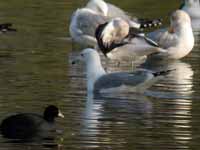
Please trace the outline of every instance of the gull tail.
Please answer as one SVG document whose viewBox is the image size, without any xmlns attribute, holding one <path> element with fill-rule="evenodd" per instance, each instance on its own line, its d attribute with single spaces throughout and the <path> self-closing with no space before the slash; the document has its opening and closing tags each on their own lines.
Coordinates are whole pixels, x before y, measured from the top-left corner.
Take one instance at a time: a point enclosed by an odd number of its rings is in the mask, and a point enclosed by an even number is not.
<svg viewBox="0 0 200 150">
<path fill-rule="evenodd" d="M 140 24 L 140 28 L 145 29 L 143 28 L 148 28 L 160 26 L 162 25 L 162 19 L 155 19 L 151 20 L 147 19 L 138 19 L 138 20 Z"/>
<path fill-rule="evenodd" d="M 153 74 L 155 77 L 168 75 L 170 73 L 173 71 L 177 70 L 175 69 L 170 69 L 172 70 L 167 70 L 163 71 L 155 72 Z"/>
<path fill-rule="evenodd" d="M 16 32 L 17 30 L 11 27 L 13 25 L 10 23 L 2 23 L 4 24 L 0 24 L 0 32 L 5 32 L 3 33 L 11 31 L 13 32 Z"/>
</svg>

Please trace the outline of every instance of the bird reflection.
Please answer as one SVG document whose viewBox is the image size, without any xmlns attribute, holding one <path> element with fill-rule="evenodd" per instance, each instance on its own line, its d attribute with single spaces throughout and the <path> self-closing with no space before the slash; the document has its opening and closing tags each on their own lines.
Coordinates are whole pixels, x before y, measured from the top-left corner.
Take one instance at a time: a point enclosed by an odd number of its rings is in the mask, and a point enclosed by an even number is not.
<svg viewBox="0 0 200 150">
<path fill-rule="evenodd" d="M 195 39 L 195 46 L 200 46 L 198 45 L 200 42 L 200 29 L 199 31 L 195 31 L 194 33 Z"/>
<path fill-rule="evenodd" d="M 18 139 L 14 140 L 7 139 L 5 140 L 6 139 L 2 140 L 4 142 L 1 142 L 1 148 L 9 148 L 11 150 L 27 149 L 31 150 L 40 149 L 48 149 L 61 150 L 63 149 L 63 145 L 59 143 L 60 141 L 60 139 L 55 140 L 53 139 L 41 139 L 29 141 L 30 142 L 23 140 L 16 140 Z"/>
<path fill-rule="evenodd" d="M 126 137 L 129 132 L 137 132 L 137 130 L 131 130 L 131 128 L 135 128 L 141 124 L 143 128 L 148 128 L 152 123 L 151 121 L 152 105 L 151 101 L 145 96 L 139 95 L 132 93 L 127 93 L 123 95 L 119 94 L 116 99 L 116 95 L 106 95 L 102 96 L 90 94 L 88 95 L 85 110 L 83 114 L 83 127 L 80 132 L 80 137 L 88 137 L 81 140 L 84 140 L 91 144 L 92 141 L 92 147 L 99 147 L 103 145 L 112 144 L 117 145 L 126 143 L 127 141 Z M 119 138 L 118 135 L 122 135 Z"/>
<path fill-rule="evenodd" d="M 157 92 L 158 92 L 157 96 L 165 96 L 169 98 L 191 98 L 191 94 L 193 93 L 192 86 L 193 88 L 193 75 L 194 73 L 190 64 L 178 60 L 170 61 L 162 61 L 156 62 L 158 61 L 153 61 L 149 60 L 144 64 L 142 66 L 147 69 L 156 70 L 175 69 L 168 77 L 163 79 L 157 87 L 158 88 L 159 88 Z"/>
<path fill-rule="evenodd" d="M 200 20 L 192 20 L 192 24 L 191 22 L 193 30 L 196 31 L 200 31 Z"/>
<path fill-rule="evenodd" d="M 193 82 L 193 77 L 194 73 L 190 64 L 180 61 L 174 61 L 172 62 L 150 62 L 152 63 L 148 62 L 142 66 L 146 68 L 155 70 L 166 69 L 176 69 L 175 71 L 170 74 L 168 78 L 163 79 L 163 82 L 158 85 L 159 88 L 160 86 L 163 90 L 164 89 L 161 95 L 160 96 L 157 92 L 156 95 L 154 92 L 153 96 L 158 96 L 166 99 L 159 108 L 158 107 L 157 113 L 162 114 L 164 115 L 158 118 L 160 119 L 156 119 L 156 122 L 167 124 L 168 132 L 173 138 L 176 144 L 173 144 L 177 147 L 175 148 L 184 149 L 190 149 L 189 144 L 192 138 L 192 131 L 191 133 L 192 128 L 191 124 L 192 116 L 192 104 Z"/>
</svg>

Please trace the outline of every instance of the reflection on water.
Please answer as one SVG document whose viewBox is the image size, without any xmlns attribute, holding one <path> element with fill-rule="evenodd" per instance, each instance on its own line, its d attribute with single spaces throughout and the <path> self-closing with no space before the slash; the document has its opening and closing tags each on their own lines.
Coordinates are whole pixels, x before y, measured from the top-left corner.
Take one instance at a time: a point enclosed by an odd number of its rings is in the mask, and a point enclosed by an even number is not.
<svg viewBox="0 0 200 150">
<path fill-rule="evenodd" d="M 135 97 L 134 99 L 127 98 L 126 95 L 123 95 L 119 98 L 101 97 L 97 97 L 93 98 L 93 95 L 88 95 L 85 110 L 83 113 L 83 125 L 80 132 L 81 141 L 87 146 L 93 143 L 92 147 L 101 147 L 101 146 L 105 147 L 111 145 L 115 145 L 114 147 L 122 146 L 127 143 L 126 138 L 130 133 L 125 132 L 129 130 L 128 126 L 131 124 L 134 126 L 129 129 L 133 128 L 135 130 L 135 126 L 139 126 L 139 123 L 143 125 L 147 128 L 152 124 L 150 119 L 152 112 L 152 106 L 151 101 L 149 101 L 147 97 L 138 95 L 131 95 Z"/>
<path fill-rule="evenodd" d="M 46 140 L 39 141 L 39 139 L 36 143 L 36 141 L 28 141 L 30 142 L 19 140 L 2 140 L 1 144 L 1 148 L 3 149 L 6 148 L 14 150 L 25 149 L 35 150 L 36 149 L 55 149 L 60 150 L 62 149 L 62 145 L 57 143 L 56 142 L 56 141 L 50 139 L 46 139 Z"/>
<path fill-rule="evenodd" d="M 194 73 L 192 69 L 190 64 L 176 60 L 175 61 L 167 62 L 168 61 L 158 62 L 148 62 L 143 65 L 144 68 L 152 70 L 173 70 L 168 77 L 168 78 L 163 79 L 164 84 L 160 83 L 160 86 L 156 86 L 160 89 L 167 91 L 168 94 L 169 92 L 169 97 L 180 98 L 192 98 L 190 97 L 193 92 L 192 88 L 193 86 L 193 75 Z M 167 85 L 164 83 L 168 83 Z M 162 94 L 158 94 L 156 95 L 160 95 Z M 159 92 L 161 92 L 160 90 Z M 161 87 L 163 88 L 160 88 Z"/>
<path fill-rule="evenodd" d="M 192 126 L 191 127 L 192 112 L 191 114 L 192 109 L 193 77 L 194 73 L 192 69 L 190 64 L 184 62 L 179 61 L 175 61 L 171 62 L 160 62 L 157 64 L 152 62 L 145 65 L 143 65 L 147 68 L 157 70 L 164 69 L 177 69 L 171 73 L 167 79 L 163 79 L 163 84 L 162 82 L 156 87 L 163 87 L 161 88 L 157 88 L 164 90 L 161 92 L 162 91 L 157 91 L 152 95 L 155 96 L 159 95 L 159 98 L 163 98 L 168 100 L 164 102 L 163 103 L 165 107 L 164 107 L 159 110 L 159 114 L 166 114 L 168 118 L 167 120 L 164 116 L 160 117 L 159 118 L 158 122 L 164 123 L 163 122 L 169 124 L 167 125 L 172 127 L 171 128 L 171 129 L 167 131 L 170 133 L 173 138 L 175 143 L 177 143 L 176 147 L 178 148 L 176 149 L 190 149 L 190 147 L 188 146 L 192 139 L 192 130 L 191 132 Z M 158 94 L 157 92 L 160 92 L 163 94 Z"/>
<path fill-rule="evenodd" d="M 39 113 L 43 111 L 44 107 L 50 104 L 57 104 L 65 116 L 65 120 L 57 120 L 57 125 L 61 133 L 56 136 L 55 140 L 51 140 L 25 143 L 17 143 L 0 137 L 0 150 L 24 150 L 31 149 L 36 150 L 53 149 L 64 150 L 68 149 L 73 150 L 78 149 L 82 150 L 89 149 L 141 150 L 196 149 L 200 148 L 199 140 L 200 130 L 199 102 L 200 94 L 200 72 L 199 68 L 200 64 L 200 32 L 195 32 L 195 46 L 189 56 L 180 61 L 166 62 L 153 62 L 144 64 L 142 67 L 154 70 L 177 69 L 159 81 L 142 95 L 131 91 L 124 93 L 106 94 L 101 96 L 95 95 L 87 95 L 86 90 L 86 82 L 84 65 L 80 64 L 73 66 L 69 62 L 79 51 L 71 50 L 72 46 L 69 40 L 65 40 L 68 34 L 68 23 L 71 13 L 78 7 L 83 6 L 86 0 L 79 0 L 75 1 L 69 0 L 53 1 L 55 0 L 43 1 L 32 0 L 27 3 L 23 1 L 0 1 L 1 15 L 0 22 L 12 21 L 18 31 L 17 33 L 0 35 L 0 121 L 6 116 L 19 112 L 35 112 Z M 115 0 L 106 0 L 118 5 L 136 15 L 149 18 L 164 16 L 179 6 L 179 2 L 172 0 L 167 1 L 145 0 L 125 0 L 122 2 Z M 115 62 L 108 61 L 102 56 L 104 66 L 109 71 L 130 71 L 132 68 L 131 63 L 124 62 L 118 67 Z"/>
<path fill-rule="evenodd" d="M 192 20 L 192 27 L 194 31 L 199 31 L 200 29 L 200 19 L 198 20 Z"/>
</svg>

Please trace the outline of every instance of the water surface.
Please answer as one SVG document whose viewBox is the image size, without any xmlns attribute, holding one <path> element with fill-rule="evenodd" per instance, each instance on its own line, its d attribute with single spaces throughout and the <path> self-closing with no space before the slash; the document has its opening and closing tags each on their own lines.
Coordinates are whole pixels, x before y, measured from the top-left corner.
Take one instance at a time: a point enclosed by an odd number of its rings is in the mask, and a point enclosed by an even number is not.
<svg viewBox="0 0 200 150">
<path fill-rule="evenodd" d="M 67 37 L 69 36 L 68 29 L 70 17 L 72 13 L 75 9 L 84 5 L 87 1 L 79 0 L 62 0 L 58 1 L 50 0 L 46 1 L 36 0 L 9 0 L 0 2 L 0 22 L 12 22 L 19 32 L 0 35 L 0 121 L 6 116 L 20 112 L 31 112 L 42 113 L 46 105 L 53 104 L 58 105 L 65 115 L 65 120 L 58 119 L 58 127 L 60 131 L 54 140 L 40 141 L 29 143 L 21 143 L 10 141 L 1 137 L 0 142 L 2 150 L 9 149 L 19 150 L 28 149 L 68 149 L 72 150 L 77 149 L 114 149 L 125 150 L 152 149 L 157 150 L 166 149 L 199 149 L 200 119 L 199 113 L 200 101 L 200 82 L 199 78 L 200 74 L 200 33 L 195 31 L 195 36 L 196 40 L 194 48 L 190 55 L 183 59 L 178 61 L 148 64 L 144 66 L 149 69 L 158 70 L 171 69 L 176 68 L 176 70 L 149 89 L 143 94 L 138 94 L 134 92 L 129 92 L 114 94 L 106 94 L 101 97 L 96 97 L 86 94 L 86 85 L 84 65 L 80 64 L 73 66 L 70 63 L 71 58 L 77 55 L 80 49 L 77 45 L 77 49 L 73 49 L 70 41 Z M 128 11 L 132 14 L 146 18 L 161 17 L 165 17 L 173 10 L 179 6 L 180 1 L 168 0 L 169 1 L 147 0 L 124 0 L 123 2 L 115 0 L 109 0 L 113 3 Z M 130 64 L 122 65 L 119 69 L 115 64 L 111 64 L 110 71 L 128 70 L 132 69 Z"/>
</svg>

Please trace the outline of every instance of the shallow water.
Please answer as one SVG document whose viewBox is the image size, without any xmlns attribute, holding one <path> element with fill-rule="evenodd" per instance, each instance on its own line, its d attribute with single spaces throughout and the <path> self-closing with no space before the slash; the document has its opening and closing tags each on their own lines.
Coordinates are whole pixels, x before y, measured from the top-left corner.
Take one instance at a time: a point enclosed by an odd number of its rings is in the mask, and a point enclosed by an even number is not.
<svg viewBox="0 0 200 150">
<path fill-rule="evenodd" d="M 110 94 L 106 94 L 101 97 L 93 97 L 93 95 L 86 96 L 85 74 L 83 64 L 72 66 L 69 61 L 81 50 L 71 50 L 72 46 L 68 36 L 68 27 L 71 13 L 77 8 L 83 6 L 86 1 L 80 0 L 62 0 L 58 1 L 50 0 L 46 1 L 36 0 L 32 0 L 28 2 L 24 0 L 9 0 L 0 2 L 0 22 L 12 22 L 19 32 L 0 35 L 0 120 L 9 115 L 19 112 L 31 112 L 42 113 L 45 106 L 49 104 L 54 104 L 58 105 L 65 115 L 65 119 L 57 119 L 59 132 L 54 140 L 37 141 L 29 143 L 23 143 L 10 141 L 1 137 L 0 140 L 0 150 L 11 149 L 17 150 L 30 149 L 68 149 L 72 150 L 77 149 L 114 149 L 125 150 L 152 149 L 156 150 L 165 149 L 199 149 L 200 119 L 199 113 L 200 99 L 200 73 L 199 69 L 200 65 L 200 33 L 195 31 L 196 44 L 191 54 L 182 60 L 171 62 L 166 62 L 157 64 L 145 65 L 146 68 L 156 70 L 173 69 L 177 69 L 169 75 L 158 82 L 143 94 L 139 94 L 132 92 Z M 137 0 L 132 1 L 128 0 L 120 1 L 114 0 L 109 2 L 119 5 L 124 9 L 137 16 L 150 17 L 163 17 L 179 6 L 179 1 Z M 111 64 L 110 70 L 131 70 L 131 65 L 127 64 L 123 65 L 119 68 L 114 64 Z"/>
</svg>

